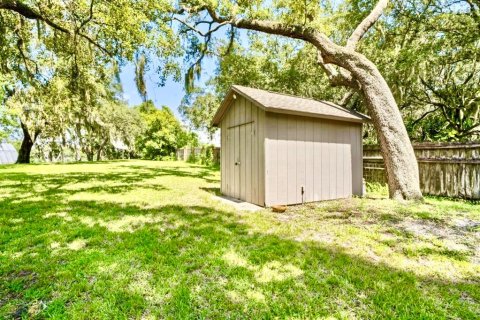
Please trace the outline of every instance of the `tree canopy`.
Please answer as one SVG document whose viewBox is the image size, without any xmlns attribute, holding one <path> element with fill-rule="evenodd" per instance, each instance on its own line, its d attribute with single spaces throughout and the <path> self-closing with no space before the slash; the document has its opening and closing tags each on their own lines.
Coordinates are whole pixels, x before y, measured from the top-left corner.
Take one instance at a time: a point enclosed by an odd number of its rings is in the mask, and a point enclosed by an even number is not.
<svg viewBox="0 0 480 320">
<path fill-rule="evenodd" d="M 17 114 L 24 136 L 24 142 L 20 151 L 19 162 L 29 162 L 31 149 L 38 137 L 54 140 L 61 140 L 63 145 L 69 141 L 79 147 L 91 161 L 96 153 L 98 159 L 105 147 L 115 140 L 121 140 L 133 149 L 135 139 L 126 136 L 140 130 L 134 129 L 140 118 L 123 106 L 119 76 L 120 69 L 128 61 L 137 61 L 144 51 L 165 60 L 175 57 L 177 50 L 172 29 L 165 23 L 168 1 L 138 1 L 134 3 L 126 1 L 52 1 L 47 2 L 1 0 L 0 5 L 0 48 L 1 96 L 11 96 L 6 103 Z M 124 124 L 133 126 L 130 130 L 120 127 Z"/>
<path fill-rule="evenodd" d="M 400 108 L 410 136 L 415 141 L 450 141 L 478 139 L 480 83 L 479 51 L 480 45 L 478 18 L 479 5 L 468 1 L 397 1 L 387 10 L 385 18 L 380 19 L 360 44 L 360 49 L 374 61 L 386 79 Z M 214 111 L 211 106 L 212 96 L 216 97 L 218 102 L 231 84 L 248 85 L 266 89 L 320 99 L 328 99 L 361 111 L 366 111 L 360 96 L 335 87 L 329 86 L 327 76 L 318 70 L 316 51 L 296 40 L 278 38 L 258 34 L 249 34 L 248 39 L 242 39 L 242 45 L 230 45 L 230 54 L 218 59 L 218 68 L 205 89 L 192 91 L 182 108 L 183 113 L 195 128 L 199 128 L 208 122 L 200 119 L 210 119 Z M 351 30 L 352 22 L 359 21 L 362 12 L 369 10 L 374 2 L 356 1 L 346 1 L 334 11 L 333 6 L 325 6 L 323 11 L 332 15 L 330 36 L 342 40 Z M 220 43 L 218 51 L 223 53 L 229 44 Z M 373 135 L 367 131 L 367 140 L 374 142 Z"/>
</svg>

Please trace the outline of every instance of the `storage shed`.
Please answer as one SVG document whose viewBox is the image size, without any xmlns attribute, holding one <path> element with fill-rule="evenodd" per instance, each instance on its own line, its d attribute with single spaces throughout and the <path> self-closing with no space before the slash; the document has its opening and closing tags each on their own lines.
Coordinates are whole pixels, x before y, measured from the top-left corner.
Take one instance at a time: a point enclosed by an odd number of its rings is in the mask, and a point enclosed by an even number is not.
<svg viewBox="0 0 480 320">
<path fill-rule="evenodd" d="M 341 198 L 362 194 L 362 123 L 369 119 L 365 116 L 346 109 L 332 103 L 266 91 L 242 86 L 234 85 L 230 89 L 214 117 L 211 123 L 221 129 L 221 191 L 224 195 L 262 206 L 299 204 L 299 203 Z"/>
</svg>

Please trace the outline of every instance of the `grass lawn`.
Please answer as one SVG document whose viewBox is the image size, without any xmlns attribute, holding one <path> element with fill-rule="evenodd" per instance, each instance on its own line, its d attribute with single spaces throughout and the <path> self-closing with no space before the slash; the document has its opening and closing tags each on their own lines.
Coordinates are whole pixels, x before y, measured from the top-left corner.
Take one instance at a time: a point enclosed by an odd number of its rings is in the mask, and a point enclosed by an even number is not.
<svg viewBox="0 0 480 320">
<path fill-rule="evenodd" d="M 421 204 L 400 204 L 384 199 L 351 199 L 290 207 L 286 213 L 277 214 L 265 209 L 254 213 L 236 211 L 231 207 L 213 198 L 219 187 L 219 172 L 205 167 L 176 162 L 121 161 L 87 164 L 0 166 L 0 318 L 130 319 L 169 318 L 181 319 L 194 318 L 368 318 L 429 318 L 476 319 L 480 314 L 480 205 L 467 202 L 430 198 Z"/>
</svg>

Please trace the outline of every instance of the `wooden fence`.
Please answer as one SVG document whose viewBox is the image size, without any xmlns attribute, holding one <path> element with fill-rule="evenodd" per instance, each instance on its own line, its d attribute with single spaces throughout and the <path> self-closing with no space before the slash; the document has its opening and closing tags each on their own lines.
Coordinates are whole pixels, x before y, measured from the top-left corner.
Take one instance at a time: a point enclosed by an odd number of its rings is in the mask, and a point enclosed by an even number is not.
<svg viewBox="0 0 480 320">
<path fill-rule="evenodd" d="M 177 149 L 176 155 L 177 159 L 177 160 L 186 161 L 192 156 L 192 154 L 196 157 L 198 157 L 204 152 L 206 147 L 186 147 L 181 149 Z M 209 147 L 212 148 L 213 159 L 214 163 L 219 163 L 220 161 L 220 148 L 218 147 Z"/>
<path fill-rule="evenodd" d="M 413 144 L 419 167 L 420 183 L 423 194 L 466 198 L 469 199 L 480 199 L 480 142 L 473 143 L 431 143 Z M 363 161 L 364 177 L 367 182 L 375 182 L 386 183 L 386 176 L 383 161 L 378 146 L 364 146 L 363 153 L 364 156 Z"/>
</svg>

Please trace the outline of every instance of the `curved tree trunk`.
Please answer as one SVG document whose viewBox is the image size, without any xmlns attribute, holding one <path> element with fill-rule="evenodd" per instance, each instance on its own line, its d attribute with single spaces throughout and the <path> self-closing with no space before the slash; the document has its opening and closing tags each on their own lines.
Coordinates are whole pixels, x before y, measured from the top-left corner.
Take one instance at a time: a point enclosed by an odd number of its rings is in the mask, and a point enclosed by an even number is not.
<svg viewBox="0 0 480 320">
<path fill-rule="evenodd" d="M 399 109 L 388 85 L 374 64 L 364 57 L 361 57 L 362 62 L 356 65 L 349 70 L 359 83 L 361 87 L 361 92 L 363 96 L 379 139 L 381 151 L 384 160 L 387 176 L 390 198 L 395 199 L 406 199 L 417 200 L 422 199 L 422 194 L 420 189 L 418 165 L 412 146 Z"/>
<path fill-rule="evenodd" d="M 30 163 L 30 157 L 32 148 L 37 137 L 39 133 L 40 132 L 35 132 L 33 139 L 30 134 L 26 125 L 22 122 L 21 121 L 21 126 L 23 134 L 23 138 L 16 163 L 19 164 L 26 164 Z"/>
<path fill-rule="evenodd" d="M 381 153 L 384 160 L 387 177 L 390 198 L 400 200 L 419 200 L 423 198 L 420 188 L 418 164 L 405 126 L 399 109 L 392 93 L 387 83 L 373 62 L 360 53 L 354 51 L 354 43 L 350 42 L 348 47 L 337 46 L 321 34 L 315 33 L 312 43 L 318 48 L 322 65 L 327 73 L 331 82 L 335 85 L 340 85 L 348 87 L 362 94 L 380 142 Z M 344 68 L 339 71 L 330 69 L 329 63 Z"/>
<path fill-rule="evenodd" d="M 419 200 L 423 198 L 420 188 L 418 165 L 408 134 L 398 107 L 390 88 L 374 63 L 363 55 L 350 48 L 342 47 L 326 41 L 323 35 L 316 33 L 313 37 L 312 43 L 318 48 L 321 65 L 327 73 L 332 84 L 349 87 L 362 95 L 370 115 L 380 143 L 381 154 L 384 160 L 387 177 L 390 198 L 400 200 Z M 340 71 L 331 68 L 330 63 L 340 67 Z"/>
</svg>

